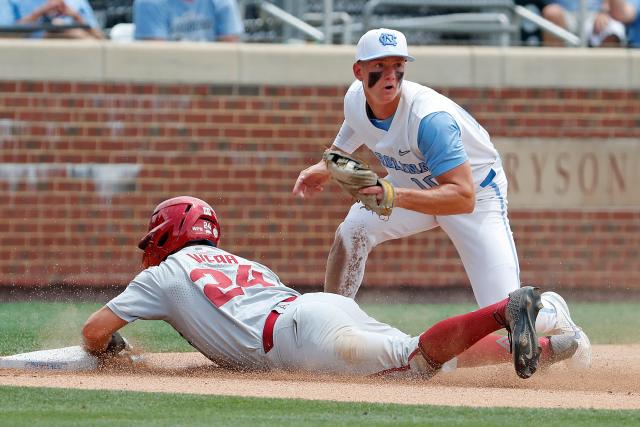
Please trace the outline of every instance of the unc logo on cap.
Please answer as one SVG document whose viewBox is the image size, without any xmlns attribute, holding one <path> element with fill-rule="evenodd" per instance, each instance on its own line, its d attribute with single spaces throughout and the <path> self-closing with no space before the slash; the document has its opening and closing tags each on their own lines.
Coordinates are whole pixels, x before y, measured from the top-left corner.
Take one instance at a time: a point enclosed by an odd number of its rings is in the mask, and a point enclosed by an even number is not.
<svg viewBox="0 0 640 427">
<path fill-rule="evenodd" d="M 383 28 L 368 30 L 360 39 L 357 44 L 355 57 L 356 61 L 367 61 L 384 57 L 395 56 L 403 57 L 408 61 L 412 61 L 415 59 L 408 54 L 406 39 L 402 33 L 396 30 Z"/>
<path fill-rule="evenodd" d="M 397 43 L 397 38 L 394 34 L 388 33 L 381 33 L 379 37 L 379 42 L 380 42 L 382 46 L 397 46 L 398 42 Z"/>
</svg>

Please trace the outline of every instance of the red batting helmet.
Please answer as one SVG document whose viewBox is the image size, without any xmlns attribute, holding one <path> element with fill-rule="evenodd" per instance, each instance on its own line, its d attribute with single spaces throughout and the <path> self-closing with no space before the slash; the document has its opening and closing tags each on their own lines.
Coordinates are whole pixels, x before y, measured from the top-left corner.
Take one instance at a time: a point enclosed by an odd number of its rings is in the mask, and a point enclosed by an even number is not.
<svg viewBox="0 0 640 427">
<path fill-rule="evenodd" d="M 202 200 L 187 196 L 180 196 L 162 202 L 155 208 L 150 221 L 147 235 L 139 241 L 138 247 L 144 251 L 143 258 L 143 264 L 144 268 L 158 265 L 170 255 L 193 241 L 207 241 L 217 246 L 220 236 L 220 226 L 215 212 L 211 206 Z"/>
</svg>

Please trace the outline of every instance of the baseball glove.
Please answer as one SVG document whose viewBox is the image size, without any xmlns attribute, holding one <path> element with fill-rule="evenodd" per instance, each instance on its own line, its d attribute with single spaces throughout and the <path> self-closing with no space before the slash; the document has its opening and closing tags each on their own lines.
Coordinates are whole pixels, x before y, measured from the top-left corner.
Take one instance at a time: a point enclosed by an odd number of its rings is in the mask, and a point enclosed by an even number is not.
<svg viewBox="0 0 640 427">
<path fill-rule="evenodd" d="M 111 337 L 106 349 L 104 350 L 105 355 L 111 356 L 115 356 L 119 354 L 125 350 L 130 350 L 131 347 L 126 339 L 118 332 L 114 332 Z"/>
<path fill-rule="evenodd" d="M 362 203 L 366 209 L 372 211 L 381 216 L 388 217 L 391 213 L 393 208 L 395 197 L 395 190 L 392 184 L 388 181 L 379 177 L 369 166 L 368 164 L 356 158 L 339 151 L 331 150 L 327 150 L 323 155 L 324 160 L 330 173 L 332 179 L 344 190 Z M 379 203 L 376 194 L 360 194 L 359 190 L 373 186 L 380 186 L 383 190 L 383 197 Z"/>
</svg>

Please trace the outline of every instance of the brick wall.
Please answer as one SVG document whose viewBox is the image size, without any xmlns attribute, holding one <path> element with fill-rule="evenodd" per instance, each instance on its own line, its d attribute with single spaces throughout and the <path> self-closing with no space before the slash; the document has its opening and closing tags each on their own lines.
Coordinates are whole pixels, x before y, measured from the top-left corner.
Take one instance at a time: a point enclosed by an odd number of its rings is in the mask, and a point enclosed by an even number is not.
<svg viewBox="0 0 640 427">
<path fill-rule="evenodd" d="M 329 145 L 341 122 L 344 86 L 298 87 L 235 85 L 93 83 L 0 80 L 0 191 L 5 204 L 0 211 L 0 285 L 125 285 L 137 270 L 140 253 L 135 244 L 144 233 L 148 216 L 156 203 L 170 196 L 189 194 L 210 201 L 222 219 L 222 247 L 240 255 L 261 260 L 292 285 L 321 285 L 326 257 L 335 230 L 351 203 L 334 185 L 314 200 L 300 201 L 289 194 L 299 170 L 317 160 L 324 147 Z M 523 281 L 559 288 L 640 289 L 640 212 L 636 210 L 581 211 L 577 210 L 524 210 L 512 207 L 511 220 L 520 256 Z M 640 90 L 615 90 L 440 87 L 436 88 L 468 109 L 495 137 L 588 138 L 640 138 Z M 452 287 L 468 284 L 460 262 L 446 235 L 438 230 L 379 246 L 370 257 L 365 282 L 370 285 Z"/>
</svg>

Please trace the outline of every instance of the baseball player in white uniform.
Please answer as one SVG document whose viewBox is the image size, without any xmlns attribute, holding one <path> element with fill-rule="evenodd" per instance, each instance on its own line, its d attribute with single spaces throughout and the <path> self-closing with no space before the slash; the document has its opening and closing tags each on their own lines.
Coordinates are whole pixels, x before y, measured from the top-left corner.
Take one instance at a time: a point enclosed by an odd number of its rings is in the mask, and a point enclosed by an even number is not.
<svg viewBox="0 0 640 427">
<path fill-rule="evenodd" d="M 200 199 L 183 196 L 164 201 L 156 207 L 150 221 L 148 234 L 140 241 L 145 269 L 135 277 L 124 291 L 90 316 L 82 330 L 85 349 L 96 356 L 111 354 L 114 341 L 123 341 L 117 330 L 138 319 L 154 319 L 166 321 L 200 352 L 220 366 L 262 370 L 273 368 L 335 373 L 372 374 L 390 372 L 403 372 L 429 378 L 439 370 L 443 363 L 466 350 L 485 337 L 495 340 L 493 332 L 506 327 L 513 336 L 513 359 L 517 374 L 526 379 L 535 371 L 538 359 L 544 364 L 571 357 L 577 348 L 577 341 L 572 338 L 553 341 L 545 337 L 538 339 L 533 325 L 541 304 L 539 291 L 530 287 L 517 289 L 506 298 L 476 311 L 442 321 L 418 336 L 412 337 L 365 314 L 352 299 L 329 293 L 313 293 L 302 295 L 287 286 L 267 267 L 218 248 L 220 224 L 212 207 Z M 508 352 L 503 351 L 501 356 L 486 363 L 506 361 Z"/>
<path fill-rule="evenodd" d="M 403 79 L 406 63 L 415 59 L 408 53 L 405 36 L 399 31 L 382 28 L 369 31 L 358 41 L 353 72 L 356 79 L 349 88 L 344 99 L 344 122 L 331 147 L 350 154 L 363 145 L 372 151 L 388 172 L 387 179 L 395 186 L 396 194 L 393 211 L 387 219 L 361 208 L 363 204 L 355 203 L 338 229 L 328 258 L 324 290 L 354 298 L 361 284 L 369 252 L 380 243 L 440 227 L 447 233 L 458 251 L 470 281 L 477 302 L 481 308 L 494 303 L 520 287 L 518 259 L 507 213 L 507 180 L 498 154 L 487 131 L 461 107 L 451 100 L 429 88 Z M 536 326 L 540 334 L 572 334 L 579 340 L 580 347 L 574 358 L 575 366 L 590 366 L 591 348 L 587 335 L 571 320 L 566 302 L 557 293 L 547 292 L 542 295 L 544 308 L 538 316 Z M 293 194 L 304 198 L 322 190 L 330 175 L 323 160 L 300 173 L 293 189 Z M 382 186 L 364 188 L 361 193 L 382 194 Z"/>
</svg>

